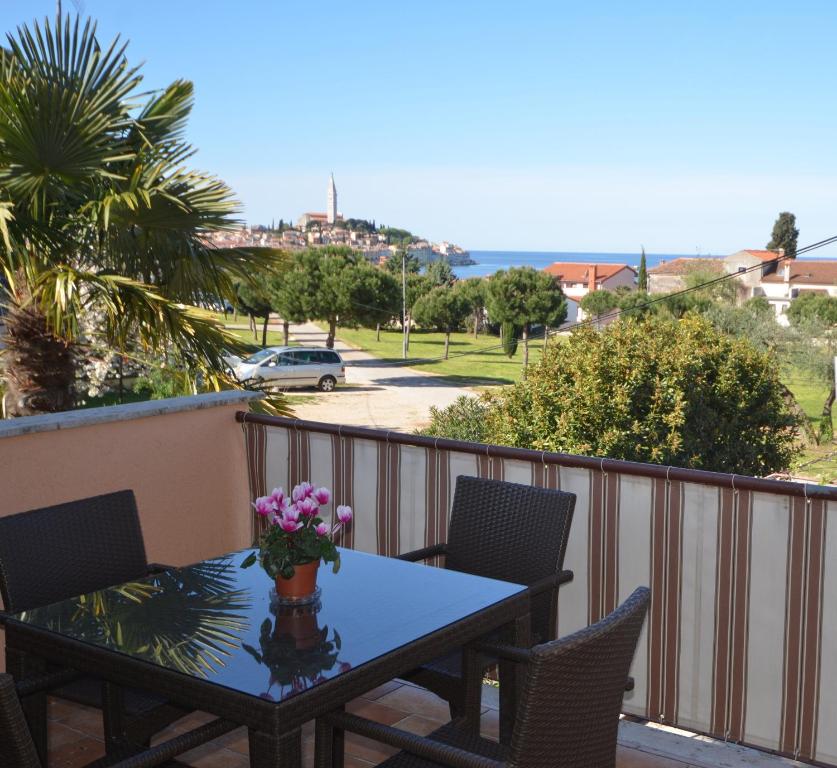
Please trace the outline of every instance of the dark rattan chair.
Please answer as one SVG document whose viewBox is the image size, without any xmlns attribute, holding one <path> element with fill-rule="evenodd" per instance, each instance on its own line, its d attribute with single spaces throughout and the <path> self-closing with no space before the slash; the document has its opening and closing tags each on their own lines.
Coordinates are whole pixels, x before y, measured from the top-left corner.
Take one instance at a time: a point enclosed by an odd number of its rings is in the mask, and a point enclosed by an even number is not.
<svg viewBox="0 0 837 768">
<path fill-rule="evenodd" d="M 132 490 L 124 490 L 0 518 L 0 593 L 7 613 L 16 613 L 146 576 L 165 567 L 148 563 L 134 495 Z M 50 691 L 50 695 L 87 705 L 110 710 L 105 712 L 106 743 L 110 746 L 124 739 L 143 745 L 156 732 L 187 713 L 150 693 L 129 689 L 114 697 L 112 706 L 104 707 L 102 682 L 80 675 L 76 680 Z"/>
<path fill-rule="evenodd" d="M 343 732 L 350 731 L 404 750 L 380 764 L 380 768 L 435 768 L 440 765 L 456 768 L 612 768 L 615 764 L 619 716 L 629 670 L 650 599 L 649 589 L 642 587 L 637 589 L 618 609 L 598 623 L 565 638 L 528 649 L 494 647 L 492 651 L 528 665 L 510 746 L 506 746 L 481 738 L 461 720 L 451 722 L 425 738 L 340 711 L 319 719 L 316 728 L 316 768 L 331 768 L 338 760 Z"/>
<path fill-rule="evenodd" d="M 531 614 L 531 635 L 533 644 L 554 639 L 556 631 L 556 612 L 559 586 L 571 580 L 572 572 L 562 570 L 576 497 L 570 493 L 494 480 L 459 475 L 454 496 L 447 542 L 401 555 L 400 559 L 415 561 L 444 556 L 444 568 L 529 586 L 532 595 Z M 465 692 L 462 677 L 462 652 L 457 652 L 435 660 L 403 677 L 432 691 L 449 702 L 453 718 L 463 714 Z M 496 659 L 485 657 L 484 671 L 496 664 Z"/>
<path fill-rule="evenodd" d="M 42 768 L 33 739 L 28 729 L 19 698 L 19 692 L 12 677 L 7 674 L 0 674 L 0 764 L 5 768 Z M 115 768 L 151 768 L 155 766 L 183 766 L 172 758 L 225 734 L 236 728 L 236 724 L 218 719 L 146 750 L 126 750 L 123 756 L 125 761 L 115 762 L 116 756 L 112 755 L 89 764 L 88 768 L 111 766 Z M 29 686 L 29 693 L 38 692 Z"/>
</svg>

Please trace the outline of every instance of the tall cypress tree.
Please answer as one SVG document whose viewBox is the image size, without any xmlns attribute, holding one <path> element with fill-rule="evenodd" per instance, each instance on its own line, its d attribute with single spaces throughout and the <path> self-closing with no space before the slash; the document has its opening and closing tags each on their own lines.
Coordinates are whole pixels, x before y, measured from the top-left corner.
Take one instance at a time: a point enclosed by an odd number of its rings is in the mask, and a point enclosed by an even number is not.
<svg viewBox="0 0 837 768">
<path fill-rule="evenodd" d="M 643 245 L 641 252 L 641 256 L 638 273 L 638 290 L 640 291 L 647 292 L 648 286 L 648 280 L 646 262 L 646 255 Z"/>
<path fill-rule="evenodd" d="M 504 352 L 509 359 L 513 358 L 516 353 L 518 344 L 518 337 L 517 339 L 518 330 L 514 323 L 507 321 L 503 321 L 501 325 L 502 347 Z"/>
<path fill-rule="evenodd" d="M 795 214 L 788 212 L 781 212 L 774 223 L 771 239 L 767 245 L 767 249 L 772 250 L 783 248 L 786 257 L 795 258 L 797 249 L 797 242 L 799 231 L 796 227 Z"/>
</svg>

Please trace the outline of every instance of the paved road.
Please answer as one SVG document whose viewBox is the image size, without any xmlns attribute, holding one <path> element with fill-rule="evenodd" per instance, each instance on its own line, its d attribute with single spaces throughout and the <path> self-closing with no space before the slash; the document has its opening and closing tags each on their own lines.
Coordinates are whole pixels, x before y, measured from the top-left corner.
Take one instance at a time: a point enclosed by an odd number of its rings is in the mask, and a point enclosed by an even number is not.
<svg viewBox="0 0 837 768">
<path fill-rule="evenodd" d="M 346 377 L 348 382 L 331 393 L 321 393 L 314 389 L 294 390 L 289 391 L 293 402 L 295 392 L 304 395 L 301 402 L 293 404 L 295 415 L 304 419 L 396 430 L 410 431 L 427 424 L 430 406 L 445 407 L 461 395 L 473 393 L 470 389 L 454 385 L 437 376 L 426 374 L 405 366 L 385 365 L 367 353 L 350 347 L 338 341 L 335 346 L 347 364 Z M 326 334 L 312 323 L 291 325 L 291 338 L 301 344 L 325 345 Z M 281 326 L 270 326 L 270 330 L 281 330 Z"/>
</svg>

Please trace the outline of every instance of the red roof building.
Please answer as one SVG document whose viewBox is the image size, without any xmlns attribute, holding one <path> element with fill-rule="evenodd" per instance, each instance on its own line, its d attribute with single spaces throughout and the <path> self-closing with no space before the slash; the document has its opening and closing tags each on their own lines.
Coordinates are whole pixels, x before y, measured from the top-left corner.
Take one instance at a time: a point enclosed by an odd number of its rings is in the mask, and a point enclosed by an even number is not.
<svg viewBox="0 0 837 768">
<path fill-rule="evenodd" d="M 604 289 L 611 290 L 621 286 L 635 287 L 636 271 L 626 264 L 596 263 L 555 262 L 543 270 L 558 280 L 565 294 L 570 297 L 578 300 L 591 291 Z"/>
</svg>

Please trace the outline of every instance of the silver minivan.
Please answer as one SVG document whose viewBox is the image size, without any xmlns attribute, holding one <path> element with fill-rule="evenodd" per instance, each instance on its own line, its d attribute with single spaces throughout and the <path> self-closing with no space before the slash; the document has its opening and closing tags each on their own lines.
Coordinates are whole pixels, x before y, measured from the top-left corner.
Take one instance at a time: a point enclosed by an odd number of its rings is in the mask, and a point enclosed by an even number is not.
<svg viewBox="0 0 837 768">
<path fill-rule="evenodd" d="M 332 392 L 338 383 L 345 383 L 345 365 L 339 354 L 333 350 L 320 347 L 268 347 L 237 363 L 234 368 L 235 376 L 242 382 L 249 380 L 256 382 L 274 383 L 282 387 L 315 386 L 323 392 Z"/>
</svg>

